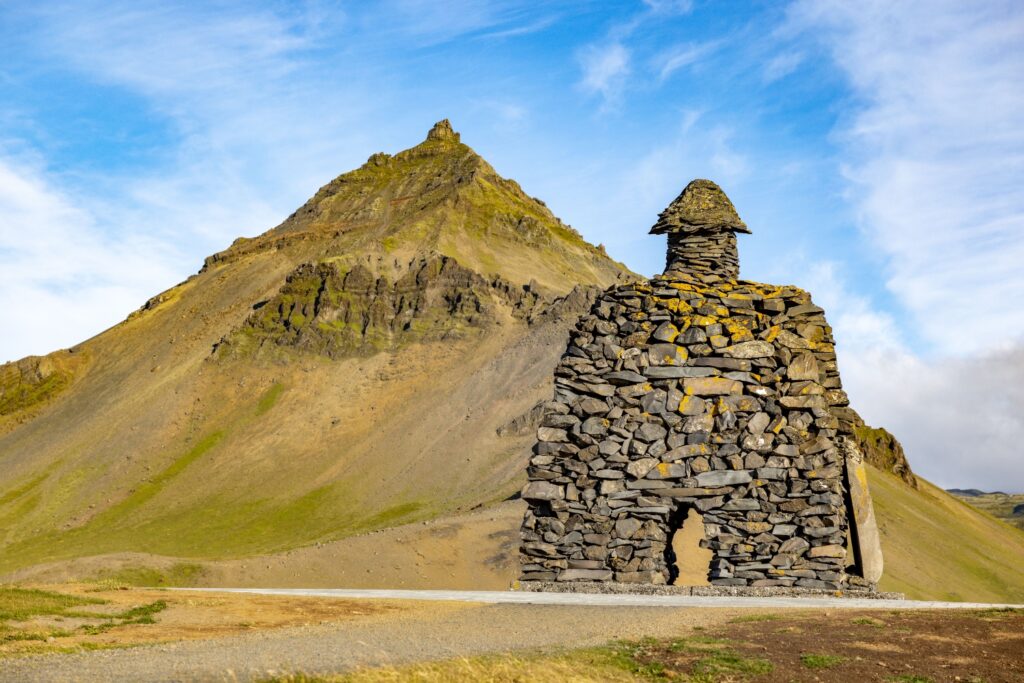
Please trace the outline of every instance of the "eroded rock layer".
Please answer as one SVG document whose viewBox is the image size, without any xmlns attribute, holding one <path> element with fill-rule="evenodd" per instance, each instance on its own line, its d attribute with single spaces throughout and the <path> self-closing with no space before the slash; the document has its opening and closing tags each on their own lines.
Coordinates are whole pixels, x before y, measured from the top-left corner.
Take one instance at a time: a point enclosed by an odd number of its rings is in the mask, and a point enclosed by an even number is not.
<svg viewBox="0 0 1024 683">
<path fill-rule="evenodd" d="M 537 319 L 583 313 L 594 300 L 598 288 L 578 286 L 565 297 L 553 297 L 538 290 L 535 284 L 514 285 L 497 276 L 487 278 L 459 264 L 454 258 L 434 253 L 416 259 L 392 273 L 378 272 L 363 263 L 337 260 L 302 264 L 293 271 L 275 296 L 258 304 L 243 325 L 216 345 L 218 356 L 272 355 L 276 349 L 293 348 L 333 358 L 374 353 L 413 342 L 434 341 L 474 334 L 496 323 L 505 314 L 529 323 Z"/>
</svg>

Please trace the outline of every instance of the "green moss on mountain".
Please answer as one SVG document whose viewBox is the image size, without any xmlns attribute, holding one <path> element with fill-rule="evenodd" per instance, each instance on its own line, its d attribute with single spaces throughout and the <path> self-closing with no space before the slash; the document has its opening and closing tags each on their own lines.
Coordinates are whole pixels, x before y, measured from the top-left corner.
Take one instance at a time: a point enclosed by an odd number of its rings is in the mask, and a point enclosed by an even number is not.
<svg viewBox="0 0 1024 683">
<path fill-rule="evenodd" d="M 55 398 L 70 386 L 76 371 L 81 366 L 83 358 L 68 351 L 60 351 L 45 357 L 28 357 L 21 360 L 0 365 L 0 417 L 13 415 L 22 411 L 41 407 Z"/>
<path fill-rule="evenodd" d="M 528 321 L 537 314 L 562 315 L 581 311 L 590 299 L 584 294 L 557 298 L 543 294 L 531 286 L 517 286 L 498 278 L 489 280 L 459 264 L 455 259 L 435 253 L 415 260 L 392 277 L 385 273 L 375 273 L 360 262 L 351 266 L 335 258 L 316 264 L 304 264 L 291 273 L 278 293 L 267 302 L 260 302 L 244 324 L 216 346 L 217 357 L 277 356 L 289 349 L 335 358 L 368 355 L 414 343 L 456 339 L 475 335 L 499 321 L 503 314 Z"/>
<path fill-rule="evenodd" d="M 885 429 L 872 427 L 866 424 L 859 414 L 849 407 L 834 410 L 844 432 L 852 433 L 856 445 L 869 463 L 880 470 L 894 474 L 913 488 L 917 488 L 918 484 L 902 446 L 896 437 Z"/>
<path fill-rule="evenodd" d="M 910 467 L 902 446 L 894 436 L 883 428 L 875 428 L 862 424 L 854 427 L 854 434 L 858 446 L 868 462 L 880 470 L 892 473 L 914 488 L 918 486 L 916 478 Z"/>
<path fill-rule="evenodd" d="M 255 310 L 241 328 L 218 345 L 219 356 L 271 353 L 278 347 L 289 347 L 333 358 L 372 353 L 410 343 L 462 336 L 481 328 L 493 318 L 491 287 L 482 277 L 462 267 L 451 258 L 436 255 L 415 262 L 393 282 L 386 274 L 375 274 L 361 264 L 346 268 L 337 262 L 302 265 L 289 276 L 278 294 Z"/>
</svg>

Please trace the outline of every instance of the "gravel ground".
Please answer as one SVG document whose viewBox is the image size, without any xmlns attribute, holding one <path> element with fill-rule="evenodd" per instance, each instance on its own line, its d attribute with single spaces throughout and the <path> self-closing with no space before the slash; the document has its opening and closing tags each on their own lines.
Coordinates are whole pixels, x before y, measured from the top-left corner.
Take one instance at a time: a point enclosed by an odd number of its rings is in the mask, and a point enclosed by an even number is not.
<svg viewBox="0 0 1024 683">
<path fill-rule="evenodd" d="M 912 601 L 803 599 L 786 598 L 671 598 L 644 596 L 435 591 L 416 593 L 422 600 L 407 603 L 417 608 L 405 612 L 385 613 L 360 621 L 262 631 L 224 638 L 76 654 L 35 656 L 21 659 L 0 660 L 0 681 L 252 681 L 271 675 L 291 672 L 330 673 L 358 668 L 521 649 L 599 644 L 620 638 L 684 636 L 695 626 L 710 627 L 752 610 L 776 612 L 781 609 L 811 610 L 817 613 L 839 609 L 894 609 L 962 608 L 964 603 L 923 603 Z M 410 597 L 399 591 L 251 590 L 259 593 L 352 598 Z M 474 597 L 487 602 L 461 603 L 462 609 L 444 609 L 422 599 L 443 600 L 451 605 Z M 522 604 L 528 599 L 553 604 Z"/>
<path fill-rule="evenodd" d="M 234 637 L 66 655 L 47 655 L 0 661 L 0 681 L 106 682 L 111 681 L 250 681 L 285 672 L 328 673 L 339 672 L 362 666 L 375 666 L 548 646 L 581 646 L 603 643 L 613 639 L 687 634 L 692 626 L 713 626 L 741 613 L 738 609 L 705 610 L 682 608 L 492 604 L 436 613 L 426 610 L 357 622 L 256 632 Z"/>
</svg>

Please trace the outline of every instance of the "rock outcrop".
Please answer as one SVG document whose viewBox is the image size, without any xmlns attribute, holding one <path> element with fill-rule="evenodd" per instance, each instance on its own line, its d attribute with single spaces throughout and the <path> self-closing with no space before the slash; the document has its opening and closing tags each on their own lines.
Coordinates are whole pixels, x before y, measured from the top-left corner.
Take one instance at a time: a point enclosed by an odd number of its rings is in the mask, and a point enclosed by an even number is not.
<svg viewBox="0 0 1024 683">
<path fill-rule="evenodd" d="M 883 471 L 891 472 L 913 488 L 918 488 L 917 479 L 910 466 L 902 446 L 895 436 L 883 428 L 877 428 L 867 425 L 856 411 L 849 407 L 835 411 L 844 432 L 852 435 L 858 448 L 869 464 Z"/>
<path fill-rule="evenodd" d="M 8 416 L 13 420 L 44 406 L 65 391 L 71 384 L 75 374 L 81 369 L 85 360 L 82 354 L 76 354 L 71 351 L 63 350 L 43 357 L 33 356 L 0 365 L 0 420 Z M 0 422 L 1 431 L 5 422 Z"/>
<path fill-rule="evenodd" d="M 578 323 L 555 373 L 555 398 L 546 405 L 522 495 L 530 505 L 522 526 L 522 581 L 665 584 L 677 579 L 670 552 L 671 538 L 692 508 L 703 514 L 704 546 L 714 552 L 707 576 L 715 586 L 827 589 L 870 588 L 881 568 L 878 548 L 855 547 L 856 558 L 846 557 L 852 517 L 846 482 L 847 459 L 859 462 L 856 443 L 833 412 L 849 405 L 840 380 L 832 334 L 823 312 L 803 289 L 739 281 L 735 233 L 748 231 L 723 192 L 711 181 L 693 181 L 662 215 L 652 232 L 669 234 L 669 256 L 665 274 L 646 282 L 611 287 Z M 870 564 L 869 580 L 857 575 Z M 855 503 L 865 505 L 866 487 Z"/>
<path fill-rule="evenodd" d="M 530 324 L 539 319 L 558 319 L 583 313 L 595 299 L 599 288 L 578 286 L 564 297 L 554 297 L 539 291 L 535 284 L 517 286 L 498 277 L 488 279 L 461 265 L 453 258 L 435 253 L 417 259 L 398 271 L 393 281 L 386 273 L 375 272 L 361 261 L 352 265 L 339 260 L 302 264 L 289 275 L 280 291 L 270 300 L 258 303 L 242 327 L 223 339 L 214 350 L 219 356 L 264 355 L 282 349 L 297 349 L 333 358 L 371 354 L 416 342 L 440 341 L 477 333 L 495 324 L 504 313 Z"/>
</svg>

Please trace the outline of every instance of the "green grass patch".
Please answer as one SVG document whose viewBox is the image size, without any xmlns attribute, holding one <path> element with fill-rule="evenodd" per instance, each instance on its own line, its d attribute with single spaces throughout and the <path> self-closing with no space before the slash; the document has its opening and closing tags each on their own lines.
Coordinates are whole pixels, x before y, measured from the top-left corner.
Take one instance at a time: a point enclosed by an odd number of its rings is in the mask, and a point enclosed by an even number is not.
<svg viewBox="0 0 1024 683">
<path fill-rule="evenodd" d="M 5 586 L 0 588 L 0 645 L 19 643 L 44 642 L 80 634 L 96 635 L 116 627 L 134 624 L 155 624 L 155 616 L 167 608 L 166 601 L 160 600 L 114 613 L 101 613 L 82 609 L 91 606 L 109 604 L 106 600 L 71 595 L 49 591 Z M 54 628 L 41 629 L 30 624 L 21 625 L 8 622 L 27 622 L 36 617 L 72 618 L 89 621 L 73 630 Z M 31 651 L 19 646 L 17 652 L 22 654 Z M 10 651 L 0 651 L 0 658 L 7 655 Z"/>
<path fill-rule="evenodd" d="M 733 618 L 729 623 L 746 623 L 765 622 L 776 621 L 782 619 L 782 615 L 772 614 L 753 614 L 749 615 L 744 615 Z"/>
<path fill-rule="evenodd" d="M 668 667 L 677 665 L 672 660 L 680 656 L 691 662 L 689 677 L 684 679 L 696 683 L 712 683 L 722 680 L 732 680 L 770 673 L 774 665 L 767 659 L 743 656 L 729 648 L 729 641 L 717 638 L 703 637 L 692 637 L 670 641 L 661 641 L 650 638 L 633 642 L 619 642 L 607 647 L 569 652 L 567 657 L 584 656 L 633 675 L 645 679 L 660 679 L 677 676 L 678 671 Z"/>
<path fill-rule="evenodd" d="M 131 608 L 114 616 L 118 619 L 126 623 L 144 623 L 149 624 L 154 623 L 153 616 L 167 609 L 167 603 L 163 600 L 158 600 L 149 604 Z"/>
<path fill-rule="evenodd" d="M 94 598 L 88 598 L 47 591 L 14 587 L 0 587 L 0 623 L 7 621 L 25 621 L 35 616 L 50 615 L 67 616 L 74 608 L 89 605 L 106 604 L 105 600 Z"/>
<path fill-rule="evenodd" d="M 886 678 L 887 683 L 934 683 L 933 679 L 929 677 L 910 674 L 907 675 L 902 675 Z"/>
<path fill-rule="evenodd" d="M 747 677 L 767 674 L 772 672 L 774 667 L 768 659 L 745 657 L 731 650 L 714 652 L 698 660 L 693 667 L 693 676 L 690 680 L 710 683 L 724 679 L 731 680 L 737 677 Z"/>
<path fill-rule="evenodd" d="M 257 416 L 263 415 L 274 407 L 284 390 L 284 386 L 280 382 L 275 382 L 259 399 L 255 412 Z"/>
<path fill-rule="evenodd" d="M 135 624 L 156 624 L 155 615 L 167 608 L 166 601 L 159 600 L 152 603 L 132 608 L 116 614 L 103 616 L 97 615 L 88 615 L 94 618 L 104 619 L 101 623 L 84 625 L 80 627 L 80 631 L 89 635 L 96 635 L 117 627 Z"/>
<path fill-rule="evenodd" d="M 73 633 L 69 631 L 58 629 L 53 629 L 46 631 L 18 631 L 0 634 L 0 643 L 22 642 L 41 641 L 45 642 L 52 638 L 70 637 Z"/>
<path fill-rule="evenodd" d="M 125 567 L 113 572 L 106 572 L 97 577 L 97 582 L 102 585 L 107 584 L 106 590 L 115 590 L 126 586 L 155 587 L 168 586 L 187 587 L 196 585 L 205 572 L 202 565 L 190 563 L 177 563 L 165 570 L 141 566 L 133 566 Z"/>
<path fill-rule="evenodd" d="M 93 523 L 120 518 L 138 508 L 158 494 L 168 483 L 180 474 L 189 466 L 211 450 L 221 442 L 225 435 L 225 431 L 215 431 L 201 439 L 187 452 L 178 458 L 166 468 L 148 481 L 141 484 L 137 487 L 134 493 L 96 518 Z"/>
<path fill-rule="evenodd" d="M 7 493 L 0 497 L 0 506 L 5 505 L 25 495 L 43 483 L 48 477 L 50 473 L 47 472 L 28 481 L 24 484 L 7 492 Z"/>
<path fill-rule="evenodd" d="M 877 628 L 884 628 L 888 625 L 885 622 L 875 618 L 869 617 L 860 617 L 852 620 L 852 623 L 856 625 L 865 625 Z"/>
<path fill-rule="evenodd" d="M 845 658 L 840 656 L 823 654 L 803 654 L 800 658 L 802 663 L 806 668 L 813 669 L 826 669 L 835 667 L 844 662 Z"/>
</svg>

